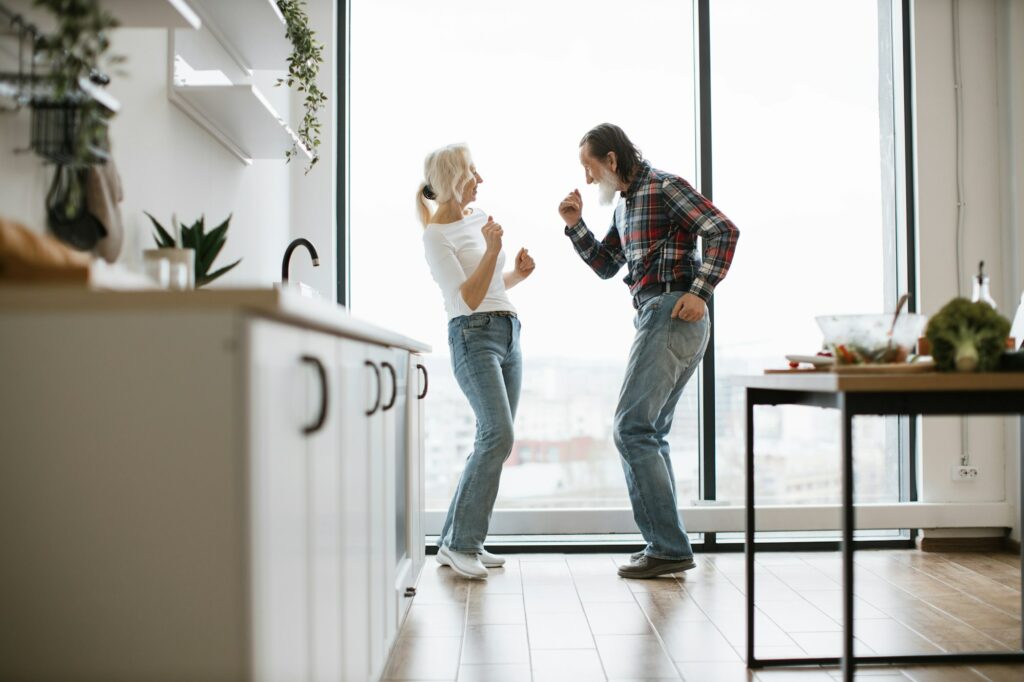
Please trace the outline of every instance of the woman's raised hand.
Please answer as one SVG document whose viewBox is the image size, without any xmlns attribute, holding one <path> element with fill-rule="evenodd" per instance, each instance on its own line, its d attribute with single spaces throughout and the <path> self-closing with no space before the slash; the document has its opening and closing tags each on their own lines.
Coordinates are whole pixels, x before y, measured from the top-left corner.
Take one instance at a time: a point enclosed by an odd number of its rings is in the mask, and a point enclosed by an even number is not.
<svg viewBox="0 0 1024 682">
<path fill-rule="evenodd" d="M 530 275 L 535 270 L 535 264 L 534 260 L 529 254 L 527 249 L 523 248 L 518 252 L 515 263 L 516 272 L 524 279 Z"/>
<path fill-rule="evenodd" d="M 494 221 L 493 217 L 489 217 L 487 222 L 481 231 L 485 240 L 487 252 L 496 254 L 502 249 L 502 242 L 503 230 L 500 224 Z"/>
</svg>

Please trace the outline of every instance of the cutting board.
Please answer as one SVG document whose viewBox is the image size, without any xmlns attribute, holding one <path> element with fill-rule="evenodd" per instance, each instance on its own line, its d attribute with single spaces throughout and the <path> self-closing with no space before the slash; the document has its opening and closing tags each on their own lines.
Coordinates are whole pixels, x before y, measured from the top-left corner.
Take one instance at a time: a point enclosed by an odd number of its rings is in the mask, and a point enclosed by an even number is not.
<svg viewBox="0 0 1024 682">
<path fill-rule="evenodd" d="M 818 373 L 853 374 L 898 374 L 927 372 L 936 370 L 934 362 L 927 361 L 911 363 L 894 363 L 851 365 L 836 365 L 819 368 L 771 369 L 764 370 L 764 374 Z"/>
</svg>

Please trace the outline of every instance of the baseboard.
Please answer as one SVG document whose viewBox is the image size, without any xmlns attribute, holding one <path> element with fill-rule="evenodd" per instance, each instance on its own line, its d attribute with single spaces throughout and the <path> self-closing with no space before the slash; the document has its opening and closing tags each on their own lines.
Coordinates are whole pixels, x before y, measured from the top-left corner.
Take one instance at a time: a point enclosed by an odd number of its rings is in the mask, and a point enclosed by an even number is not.
<svg viewBox="0 0 1024 682">
<path fill-rule="evenodd" d="M 1013 551 L 1013 545 L 1016 544 L 1016 552 L 1020 550 L 1020 545 L 1006 537 L 965 537 L 961 538 L 951 537 L 922 537 L 918 536 L 915 541 L 917 549 L 924 552 L 992 552 Z"/>
</svg>

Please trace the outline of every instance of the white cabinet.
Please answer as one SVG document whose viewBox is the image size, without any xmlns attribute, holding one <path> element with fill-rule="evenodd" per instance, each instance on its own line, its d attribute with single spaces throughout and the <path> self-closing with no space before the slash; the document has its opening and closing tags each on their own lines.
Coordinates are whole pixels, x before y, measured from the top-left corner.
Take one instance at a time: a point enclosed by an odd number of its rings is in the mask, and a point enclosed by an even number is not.
<svg viewBox="0 0 1024 682">
<path fill-rule="evenodd" d="M 371 569 L 369 588 L 370 596 L 368 625 L 370 641 L 369 650 L 371 679 L 377 679 L 382 674 L 386 656 L 387 633 L 386 629 L 387 575 L 387 495 L 385 477 L 388 457 L 384 407 L 390 399 L 390 378 L 382 364 L 388 356 L 387 348 L 368 347 L 367 366 L 373 371 L 374 393 L 373 403 L 367 413 L 367 457 L 369 465 L 368 491 L 369 497 L 367 516 L 369 539 L 368 549 Z"/>
<path fill-rule="evenodd" d="M 307 447 L 307 494 L 310 590 L 309 594 L 311 661 L 312 679 L 317 682 L 341 679 L 343 665 L 342 646 L 343 581 L 342 558 L 345 551 L 345 536 L 341 531 L 343 516 L 341 505 L 344 461 L 350 457 L 358 457 L 358 453 L 345 447 L 340 428 L 341 414 L 354 408 L 354 404 L 340 400 L 340 388 L 348 378 L 339 368 L 335 339 L 326 335 L 306 332 L 303 361 L 316 372 L 315 381 L 306 381 L 307 424 L 303 426 Z"/>
<path fill-rule="evenodd" d="M 406 393 L 407 409 L 404 457 L 395 458 L 400 463 L 404 460 L 405 472 L 397 477 L 399 489 L 405 491 L 404 495 L 399 494 L 397 499 L 399 507 L 396 517 L 396 531 L 399 535 L 396 545 L 398 553 L 396 558 L 394 587 L 396 596 L 397 622 L 402 623 L 415 594 L 415 587 L 425 560 L 425 544 L 420 511 L 424 506 L 424 476 L 422 454 L 425 450 L 424 435 L 424 401 L 429 391 L 429 378 L 426 367 L 420 362 L 420 356 L 406 353 L 407 372 Z"/>
<path fill-rule="evenodd" d="M 343 611 L 342 632 L 343 680 L 370 680 L 370 585 L 373 568 L 371 561 L 368 515 L 371 497 L 369 443 L 370 432 L 367 412 L 374 402 L 371 392 L 378 390 L 368 365 L 369 347 L 363 343 L 342 339 L 337 342 L 337 356 L 340 374 L 344 377 L 340 390 L 339 403 L 351 407 L 341 411 L 339 422 L 339 447 L 354 455 L 342 458 L 341 537 L 345 540 L 342 562 L 342 597 Z"/>
<path fill-rule="evenodd" d="M 275 682 L 379 679 L 409 603 L 404 590 L 415 585 L 422 562 L 419 373 L 411 352 L 235 313 L 138 313 L 127 310 L 101 316 L 0 313 L 0 406 L 3 457 L 0 461 L 0 536 L 4 557 L 0 599 L 0 671 L 0 679 L 230 679 Z M 47 374 L 30 371 L 45 364 Z"/>
<path fill-rule="evenodd" d="M 252 563 L 253 670 L 256 680 L 309 680 L 310 666 L 309 656 L 311 584 L 309 568 L 310 534 L 308 471 L 311 467 L 304 426 L 310 418 L 307 409 L 310 369 L 302 363 L 304 333 L 280 325 L 258 322 L 253 324 L 250 336 L 251 387 L 249 413 L 251 456 L 250 460 Z"/>
<path fill-rule="evenodd" d="M 269 680 L 301 679 L 357 681 L 380 678 L 408 606 L 407 588 L 414 585 L 420 565 L 409 558 L 422 551 L 423 539 L 408 524 L 420 515 L 408 504 L 410 460 L 420 458 L 409 439 L 410 427 L 417 414 L 410 413 L 409 388 L 410 352 L 308 332 L 297 332 L 269 322 L 254 322 L 249 333 L 255 392 L 251 437 L 256 449 L 253 470 L 261 517 L 253 520 L 257 551 L 254 562 L 255 592 L 257 633 L 265 639 L 257 677 Z"/>
</svg>

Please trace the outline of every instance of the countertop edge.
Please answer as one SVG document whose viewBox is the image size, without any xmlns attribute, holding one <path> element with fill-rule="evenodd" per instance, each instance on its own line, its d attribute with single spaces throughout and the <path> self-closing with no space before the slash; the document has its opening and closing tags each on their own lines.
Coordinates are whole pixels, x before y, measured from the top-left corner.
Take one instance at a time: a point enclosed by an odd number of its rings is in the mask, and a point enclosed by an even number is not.
<svg viewBox="0 0 1024 682">
<path fill-rule="evenodd" d="M 431 346 L 405 336 L 351 316 L 346 309 L 326 300 L 304 297 L 296 292 L 284 289 L 217 289 L 186 291 L 146 290 L 100 290 L 81 287 L 53 285 L 2 285 L 0 289 L 0 312 L 67 311 L 79 313 L 88 311 L 107 312 L 174 310 L 198 311 L 239 310 L 297 326 L 420 353 L 430 353 Z"/>
<path fill-rule="evenodd" d="M 787 373 L 753 375 L 738 375 L 729 378 L 734 385 L 752 389 L 829 393 L 892 392 L 973 391 L 1024 391 L 1024 372 L 959 373 L 953 372 L 917 372 L 898 374 L 840 374 L 829 372 Z"/>
</svg>

